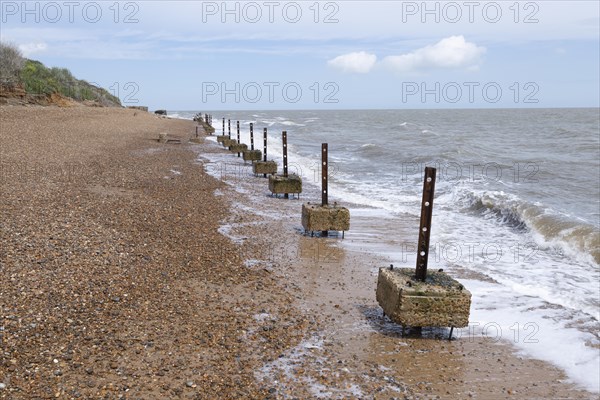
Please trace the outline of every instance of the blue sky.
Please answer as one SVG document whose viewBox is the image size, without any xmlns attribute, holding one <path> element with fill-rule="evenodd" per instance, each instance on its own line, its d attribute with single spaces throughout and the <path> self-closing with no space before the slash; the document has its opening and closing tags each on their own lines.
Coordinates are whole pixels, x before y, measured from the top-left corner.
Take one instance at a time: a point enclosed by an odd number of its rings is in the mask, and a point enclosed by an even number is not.
<svg viewBox="0 0 600 400">
<path fill-rule="evenodd" d="M 174 110 L 291 109 L 552 107 L 599 107 L 600 12 L 598 1 L 428 1 L 228 1 L 143 2 L 87 1 L 26 2 L 1 0 L 0 5 L 1 39 L 18 45 L 26 56 L 49 65 L 69 68 L 75 76 L 101 85 L 120 97 L 124 105 L 143 105 Z"/>
</svg>

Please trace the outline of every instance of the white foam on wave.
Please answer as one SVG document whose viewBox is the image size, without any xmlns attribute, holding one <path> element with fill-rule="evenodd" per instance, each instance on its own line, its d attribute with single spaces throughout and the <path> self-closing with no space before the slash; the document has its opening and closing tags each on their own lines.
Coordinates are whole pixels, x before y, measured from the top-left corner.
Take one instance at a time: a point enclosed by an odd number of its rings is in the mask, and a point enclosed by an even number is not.
<svg viewBox="0 0 600 400">
<path fill-rule="evenodd" d="M 463 198 L 452 191 L 471 190 L 470 183 L 456 185 L 440 185 L 440 194 L 436 196 L 430 258 L 430 265 L 450 271 L 457 267 L 495 280 L 496 284 L 474 280 L 465 282 L 465 286 L 474 292 L 472 320 L 481 324 L 496 323 L 501 327 L 505 341 L 518 335 L 517 347 L 530 357 L 547 361 L 564 370 L 570 379 L 587 390 L 598 392 L 598 366 L 600 361 L 598 350 L 585 344 L 600 345 L 596 333 L 600 327 L 599 303 L 597 285 L 600 280 L 600 271 L 587 263 L 574 261 L 570 257 L 557 255 L 555 251 L 539 246 L 528 231 L 502 222 L 494 215 L 458 212 Z M 399 209 L 394 204 L 400 204 L 405 209 L 410 208 L 412 215 L 418 215 L 421 198 L 416 192 L 403 198 L 393 198 L 392 191 L 387 190 L 389 203 L 372 201 L 379 189 L 385 192 L 387 188 L 363 189 L 359 191 L 370 194 L 362 199 L 347 181 L 350 194 L 339 188 L 336 193 L 342 192 L 344 200 L 379 208 L 380 212 L 359 208 L 352 218 L 371 218 L 375 225 L 380 224 L 382 229 L 390 223 L 389 214 L 382 210 Z M 401 259 L 412 265 L 416 260 L 416 252 L 408 254 L 390 246 L 386 240 L 369 244 L 369 237 L 351 234 L 353 242 L 350 247 L 364 251 L 373 251 L 395 263 Z M 536 329 L 545 337 L 536 343 L 522 341 Z M 515 195 L 498 194 L 515 201 Z M 489 328 L 492 333 L 495 325 L 491 324 Z"/>
<path fill-rule="evenodd" d="M 403 205 L 412 202 L 418 197 L 405 193 L 390 195 L 388 188 L 384 188 L 374 185 L 370 185 L 354 180 L 344 180 L 344 174 L 336 172 L 334 164 L 330 162 L 330 174 L 334 175 L 330 178 L 330 198 L 334 201 L 347 202 L 359 205 L 364 205 L 376 207 L 384 209 L 394 213 L 415 213 L 414 207 L 406 207 Z M 295 147 L 290 144 L 288 154 L 288 168 L 290 173 L 294 173 L 300 175 L 303 179 L 303 185 L 310 185 L 318 188 L 321 184 L 321 180 L 319 166 L 320 162 L 317 158 L 305 157 L 293 151 Z M 280 145 L 274 146 L 271 143 L 281 143 L 281 138 L 274 137 L 269 134 L 269 159 L 275 158 L 281 166 L 282 150 Z M 354 182 L 356 186 L 349 184 Z"/>
<path fill-rule="evenodd" d="M 167 117 L 176 119 L 193 120 L 193 119 L 196 114 L 196 112 L 192 112 L 172 111 L 167 111 Z"/>
<path fill-rule="evenodd" d="M 598 268 L 598 260 L 600 256 L 600 232 L 588 222 L 557 211 L 539 202 L 530 203 L 513 194 L 497 190 L 485 190 L 454 186 L 441 200 L 446 204 L 454 206 L 458 203 L 464 208 L 468 208 L 478 202 L 483 206 L 487 208 L 489 213 L 494 213 L 509 222 L 522 224 L 529 228 L 529 233 L 540 248 L 566 255 L 580 263 L 584 263 L 594 268 Z"/>
<path fill-rule="evenodd" d="M 296 123 L 292 121 L 286 120 L 279 123 L 286 126 L 305 126 L 304 124 Z"/>
<path fill-rule="evenodd" d="M 473 294 L 469 328 L 460 329 L 458 335 L 464 338 L 474 335 L 512 343 L 525 355 L 549 362 L 565 371 L 572 382 L 594 393 L 600 392 L 600 354 L 596 348 L 600 343 L 594 334 L 569 327 L 569 317 L 564 315 L 567 311 L 563 309 L 549 308 L 547 303 L 536 296 L 523 294 L 516 295 L 513 289 L 504 285 L 472 280 L 460 280 Z"/>
<path fill-rule="evenodd" d="M 580 310 L 599 320 L 598 308 L 599 304 L 597 284 L 600 280 L 600 270 L 585 263 L 579 263 L 550 249 L 541 248 L 526 230 L 518 229 L 504 224 L 493 217 L 483 218 L 476 214 L 457 213 L 451 208 L 437 207 L 434 211 L 436 223 L 432 227 L 432 245 L 437 257 L 447 264 L 455 264 L 485 275 L 511 288 L 517 294 L 528 294 L 572 310 Z"/>
</svg>

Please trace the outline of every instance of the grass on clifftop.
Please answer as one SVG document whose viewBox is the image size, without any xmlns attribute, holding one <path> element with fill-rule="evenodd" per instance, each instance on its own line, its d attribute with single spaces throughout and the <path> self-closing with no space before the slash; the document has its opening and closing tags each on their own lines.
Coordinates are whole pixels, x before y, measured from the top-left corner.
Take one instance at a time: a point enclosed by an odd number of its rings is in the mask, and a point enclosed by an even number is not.
<svg viewBox="0 0 600 400">
<path fill-rule="evenodd" d="M 0 89 L 13 87 L 21 85 L 28 95 L 35 95 L 48 96 L 54 94 L 59 94 L 77 101 L 91 100 L 105 106 L 122 106 L 119 98 L 111 94 L 106 90 L 74 77 L 68 69 L 55 67 L 49 68 L 38 61 L 25 59 L 17 47 L 13 45 L 0 42 Z"/>
<path fill-rule="evenodd" d="M 106 90 L 95 86 L 85 81 L 74 78 L 70 71 L 65 68 L 48 68 L 39 61 L 30 60 L 26 60 L 23 68 L 20 72 L 20 78 L 28 94 L 38 94 L 49 95 L 55 93 L 59 93 L 64 96 L 71 98 L 77 101 L 92 100 L 104 105 L 121 105 L 120 100 L 116 97 L 112 95 Z"/>
</svg>

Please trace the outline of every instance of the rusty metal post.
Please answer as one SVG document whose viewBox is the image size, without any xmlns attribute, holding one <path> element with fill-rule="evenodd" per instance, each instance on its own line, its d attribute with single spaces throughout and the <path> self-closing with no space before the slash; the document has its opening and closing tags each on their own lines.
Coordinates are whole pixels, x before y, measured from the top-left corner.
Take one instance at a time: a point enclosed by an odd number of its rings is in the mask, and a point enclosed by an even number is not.
<svg viewBox="0 0 600 400">
<path fill-rule="evenodd" d="M 263 130 L 263 161 L 266 162 L 267 162 L 267 130 L 266 126 Z M 268 174 L 264 174 L 263 175 L 266 179 L 267 175 Z"/>
<path fill-rule="evenodd" d="M 323 142 L 322 147 L 322 205 L 324 206 L 328 204 L 328 153 L 327 155 L 328 148 L 328 144 Z"/>
<path fill-rule="evenodd" d="M 250 123 L 250 143 L 251 147 L 250 150 L 254 150 L 254 142 L 253 127 L 253 123 Z"/>
<path fill-rule="evenodd" d="M 199 126 L 196 126 L 195 129 L 195 137 L 198 138 L 198 130 Z"/>
<path fill-rule="evenodd" d="M 326 206 L 328 203 L 328 143 L 322 143 L 322 206 Z M 329 231 L 325 230 L 321 233 L 323 237 L 328 237 L 328 232 Z"/>
<path fill-rule="evenodd" d="M 228 136 L 230 140 L 231 138 L 231 121 L 232 120 L 228 119 Z"/>
<path fill-rule="evenodd" d="M 288 165 L 287 144 L 287 131 L 283 131 L 282 133 L 283 153 L 283 175 L 284 177 L 288 177 Z"/>
<path fill-rule="evenodd" d="M 431 167 L 426 167 L 423 187 L 423 191 L 421 213 L 419 233 L 418 237 L 416 269 L 416 279 L 420 281 L 425 282 L 427 275 L 427 268 L 429 249 L 431 225 L 436 174 L 436 169 Z"/>
<path fill-rule="evenodd" d="M 239 119 L 237 122 L 237 144 L 240 144 L 240 128 Z M 238 151 L 237 156 L 240 157 L 240 153 Z"/>
<path fill-rule="evenodd" d="M 225 119 L 223 116 L 222 123 L 222 134 L 224 137 L 225 133 Z"/>
<path fill-rule="evenodd" d="M 283 153 L 283 176 L 287 178 L 288 176 L 288 163 L 287 142 L 287 131 L 283 131 L 282 133 Z M 288 193 L 284 193 L 284 198 L 289 198 L 289 197 Z"/>
</svg>

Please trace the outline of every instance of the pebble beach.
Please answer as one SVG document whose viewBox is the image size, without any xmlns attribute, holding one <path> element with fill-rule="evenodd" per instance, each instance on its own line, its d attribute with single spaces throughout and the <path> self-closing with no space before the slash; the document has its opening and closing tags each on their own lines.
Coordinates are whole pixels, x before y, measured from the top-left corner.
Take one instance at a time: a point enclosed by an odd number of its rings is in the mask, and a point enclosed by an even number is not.
<svg viewBox="0 0 600 400">
<path fill-rule="evenodd" d="M 482 337 L 463 337 L 448 342 L 437 332 L 403 335 L 388 322 L 384 322 L 374 297 L 376 277 L 362 266 L 384 266 L 383 259 L 355 254 L 336 246 L 337 238 L 310 238 L 289 227 L 299 225 L 301 200 L 285 202 L 266 196 L 266 180 L 256 176 L 241 177 L 252 181 L 258 192 L 236 190 L 236 179 L 220 179 L 207 172 L 207 156 L 227 152 L 210 139 L 190 142 L 198 126 L 193 121 L 161 117 L 138 110 L 92 107 L 1 106 L 0 115 L 0 399 L 96 398 L 121 399 L 179 398 L 188 399 L 269 399 L 348 398 L 381 399 L 589 399 L 597 397 L 571 383 L 561 370 L 545 362 L 524 357 L 511 346 Z M 276 211 L 273 216 L 251 212 L 258 200 Z M 314 257 L 316 240 L 330 256 L 326 261 Z M 160 144 L 157 139 L 162 131 L 179 140 Z"/>
</svg>

